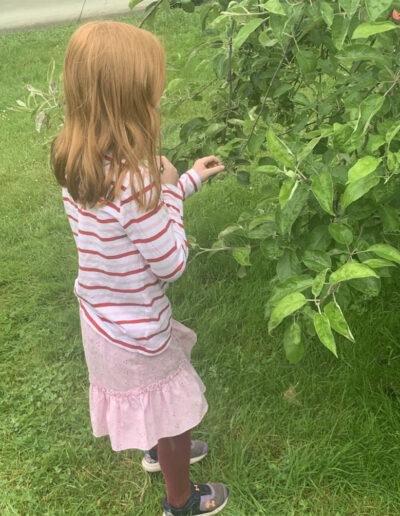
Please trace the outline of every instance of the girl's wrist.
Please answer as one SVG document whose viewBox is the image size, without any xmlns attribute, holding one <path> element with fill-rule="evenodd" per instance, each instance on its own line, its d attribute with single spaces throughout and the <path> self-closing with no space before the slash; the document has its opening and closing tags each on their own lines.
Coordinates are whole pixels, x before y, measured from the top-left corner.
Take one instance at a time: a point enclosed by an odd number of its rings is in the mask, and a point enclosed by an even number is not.
<svg viewBox="0 0 400 516">
<path fill-rule="evenodd" d="M 199 172 L 196 171 L 196 169 L 192 168 L 185 173 L 188 174 L 191 179 L 192 183 L 194 181 L 198 191 L 202 186 L 202 184 L 203 180 Z"/>
</svg>

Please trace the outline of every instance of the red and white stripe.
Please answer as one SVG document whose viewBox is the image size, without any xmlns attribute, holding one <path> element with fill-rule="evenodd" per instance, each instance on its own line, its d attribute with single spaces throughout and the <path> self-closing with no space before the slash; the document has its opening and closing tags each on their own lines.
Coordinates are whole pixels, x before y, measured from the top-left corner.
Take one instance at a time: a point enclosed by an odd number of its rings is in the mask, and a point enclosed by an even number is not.
<svg viewBox="0 0 400 516">
<path fill-rule="evenodd" d="M 82 207 L 73 200 L 64 187 L 63 194 L 64 205 L 76 243 L 79 257 L 78 277 L 75 283 L 75 292 L 79 300 L 82 313 L 95 330 L 115 345 L 133 352 L 151 355 L 159 354 L 166 349 L 171 339 L 171 325 L 172 315 L 171 306 L 165 292 L 169 283 L 178 279 L 184 271 L 188 254 L 188 246 L 183 223 L 183 201 L 201 188 L 201 180 L 193 169 L 181 176 L 177 185 L 163 185 L 160 201 L 156 208 L 147 212 L 140 211 L 131 190 L 129 178 L 125 179 L 121 192 L 121 198 L 107 203 L 102 202 L 92 208 Z M 150 195 L 152 185 L 147 181 L 145 188 L 146 194 Z"/>
</svg>

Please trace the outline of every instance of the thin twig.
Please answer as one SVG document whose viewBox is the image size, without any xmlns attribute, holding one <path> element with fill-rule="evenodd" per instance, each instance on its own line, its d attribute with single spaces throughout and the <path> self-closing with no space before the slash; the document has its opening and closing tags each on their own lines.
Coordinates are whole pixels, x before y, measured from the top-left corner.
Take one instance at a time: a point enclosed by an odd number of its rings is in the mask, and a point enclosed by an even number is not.
<svg viewBox="0 0 400 516">
<path fill-rule="evenodd" d="M 249 142 L 252 136 L 264 110 L 269 94 L 276 77 L 278 74 L 281 68 L 289 50 L 295 40 L 294 36 L 288 43 L 280 61 L 272 77 L 265 95 L 262 103 L 260 111 L 253 125 L 249 135 L 246 141 L 240 149 L 240 154 L 242 154 Z M 303 19 L 302 15 L 296 27 L 296 29 L 292 32 L 295 33 L 299 25 L 300 26 Z"/>
<path fill-rule="evenodd" d="M 288 51 L 292 43 L 292 39 L 287 46 L 278 65 L 270 82 L 267 90 L 264 96 L 260 111 L 252 127 L 249 135 L 246 141 L 242 146 L 240 150 L 240 154 L 242 154 L 244 150 L 247 146 L 254 132 L 259 120 L 260 119 L 265 107 L 269 94 L 276 77 L 280 70 L 286 57 Z"/>
<path fill-rule="evenodd" d="M 158 1 L 150 11 L 148 12 L 139 25 L 139 28 L 143 28 L 142 27 L 149 17 L 156 11 L 163 1 L 164 0 L 158 0 Z"/>
<path fill-rule="evenodd" d="M 229 85 L 229 94 L 226 114 L 225 121 L 225 128 L 222 137 L 222 143 L 225 143 L 226 139 L 226 133 L 227 127 L 232 105 L 232 96 L 233 92 L 232 79 L 232 56 L 233 34 L 235 26 L 235 22 L 232 18 L 231 28 L 228 46 L 228 70 L 227 81 Z"/>
<path fill-rule="evenodd" d="M 81 20 L 83 12 L 84 9 L 86 4 L 86 0 L 84 0 L 80 13 L 78 19 L 76 23 L 79 24 Z"/>
</svg>

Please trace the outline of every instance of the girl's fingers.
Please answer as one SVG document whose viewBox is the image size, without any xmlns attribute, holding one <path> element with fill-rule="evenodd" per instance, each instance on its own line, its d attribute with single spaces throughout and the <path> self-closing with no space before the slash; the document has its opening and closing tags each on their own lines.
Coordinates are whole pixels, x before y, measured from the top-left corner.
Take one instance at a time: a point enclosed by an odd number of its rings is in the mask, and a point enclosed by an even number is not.
<svg viewBox="0 0 400 516">
<path fill-rule="evenodd" d="M 210 168 L 207 169 L 207 176 L 210 176 L 215 174 L 224 170 L 226 168 L 222 165 L 218 165 L 220 166 L 217 166 Z"/>
<path fill-rule="evenodd" d="M 208 168 L 213 167 L 211 166 L 221 165 L 222 163 L 220 159 L 215 156 L 210 156 L 203 158 L 205 166 Z"/>
</svg>

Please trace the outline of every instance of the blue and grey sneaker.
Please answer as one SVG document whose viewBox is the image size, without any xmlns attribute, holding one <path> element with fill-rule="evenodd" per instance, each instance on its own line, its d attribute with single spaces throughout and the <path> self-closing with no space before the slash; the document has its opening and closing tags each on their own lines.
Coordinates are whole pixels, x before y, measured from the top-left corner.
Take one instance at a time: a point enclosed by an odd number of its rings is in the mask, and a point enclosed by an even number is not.
<svg viewBox="0 0 400 516">
<path fill-rule="evenodd" d="M 227 487 L 221 483 L 195 484 L 191 482 L 191 495 L 188 501 L 183 508 L 176 509 L 167 503 L 166 498 L 163 501 L 163 507 L 164 509 L 163 516 L 197 516 L 204 515 L 211 516 L 220 512 L 226 506 L 228 499 L 228 492 Z"/>
<path fill-rule="evenodd" d="M 197 440 L 193 440 L 195 441 L 191 441 L 190 464 L 196 463 L 204 458 L 208 454 L 209 448 L 206 442 Z M 156 450 L 149 450 L 144 452 L 144 456 L 142 460 L 142 466 L 144 470 L 150 473 L 155 472 L 161 471 Z"/>
</svg>

